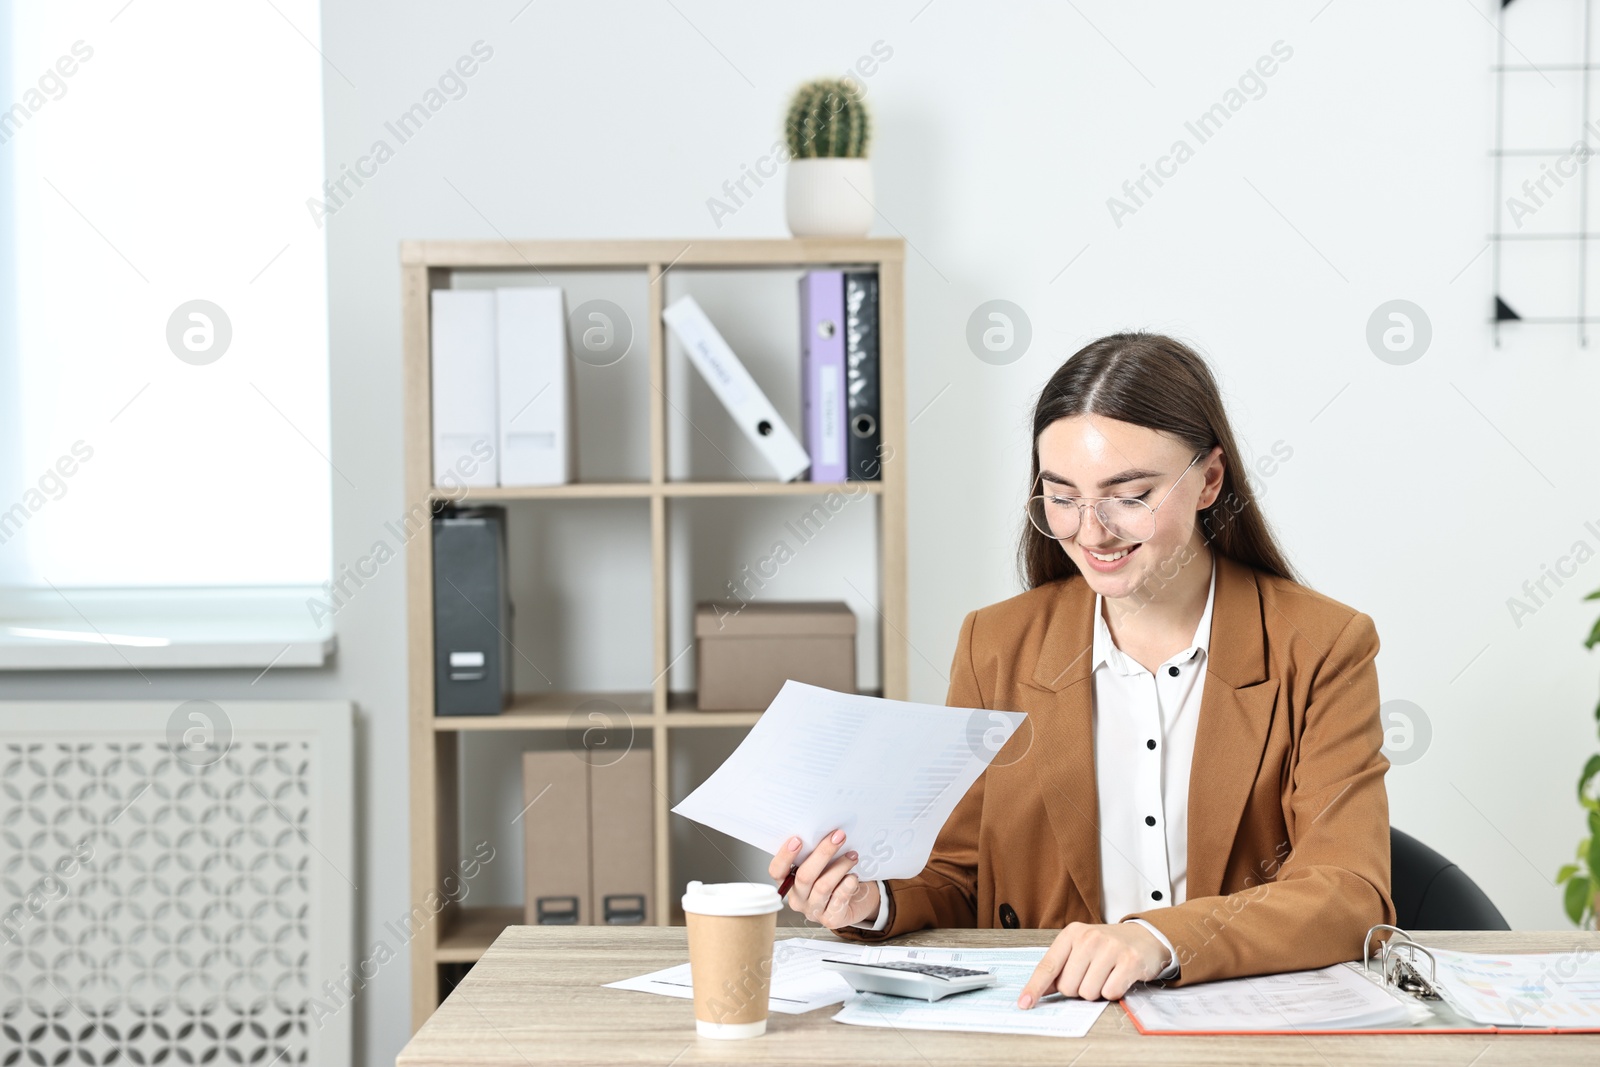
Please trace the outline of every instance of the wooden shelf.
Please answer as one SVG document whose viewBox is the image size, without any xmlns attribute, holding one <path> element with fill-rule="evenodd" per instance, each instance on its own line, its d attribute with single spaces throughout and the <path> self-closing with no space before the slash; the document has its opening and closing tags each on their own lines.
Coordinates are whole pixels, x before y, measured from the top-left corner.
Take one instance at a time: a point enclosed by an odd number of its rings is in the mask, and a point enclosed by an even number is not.
<svg viewBox="0 0 1600 1067">
<path fill-rule="evenodd" d="M 651 497 L 653 488 L 650 482 L 580 483 L 562 485 L 518 487 L 469 487 L 465 493 L 436 486 L 430 488 L 430 498 L 434 500 L 450 500 L 462 506 L 477 504 L 532 499 L 634 499 Z"/>
<path fill-rule="evenodd" d="M 524 908 L 511 906 L 463 907 L 439 932 L 434 957 L 437 962 L 475 962 L 508 925 L 523 924 L 526 914 Z"/>
<path fill-rule="evenodd" d="M 715 482 L 680 481 L 663 483 L 663 495 L 679 497 L 743 497 L 824 495 L 831 492 L 855 492 L 882 493 L 882 483 L 865 481 L 837 483 L 798 481 L 786 483 L 776 482 Z"/>
<path fill-rule="evenodd" d="M 560 241 L 403 241 L 401 259 L 405 471 L 404 500 L 463 504 L 595 500 L 639 500 L 648 528 L 649 587 L 650 663 L 636 665 L 652 681 L 644 689 L 618 692 L 544 691 L 519 694 L 501 715 L 444 717 L 434 715 L 432 525 L 424 520 L 408 538 L 405 555 L 408 648 L 405 669 L 409 695 L 411 900 L 423 901 L 454 877 L 464 849 L 462 817 L 463 783 L 478 773 L 467 758 L 483 748 L 466 743 L 471 734 L 488 735 L 496 746 L 517 746 L 518 740 L 495 735 L 517 731 L 561 731 L 587 723 L 585 701 L 605 701 L 622 712 L 652 753 L 654 878 L 651 911 L 659 926 L 684 922 L 671 880 L 673 836 L 668 795 L 678 745 L 706 729 L 747 728 L 759 722 L 763 710 L 695 711 L 695 694 L 669 692 L 670 669 L 684 648 L 669 647 L 674 553 L 669 553 L 669 535 L 678 538 L 673 502 L 695 500 L 745 501 L 868 494 L 875 500 L 873 543 L 877 558 L 878 588 L 864 593 L 878 615 L 880 690 L 872 693 L 904 700 L 908 694 L 905 463 L 884 463 L 881 481 L 836 483 L 673 479 L 668 472 L 669 423 L 667 338 L 662 313 L 672 272 L 792 270 L 826 266 L 877 271 L 879 282 L 879 422 L 882 443 L 903 457 L 906 443 L 904 290 L 905 244 L 902 239 L 808 238 Z M 459 274 L 532 271 L 624 272 L 643 289 L 643 315 L 636 333 L 648 377 L 648 478 L 539 487 L 443 488 L 433 485 L 430 312 L 433 291 L 453 286 Z M 446 913 L 410 941 L 412 1030 L 419 1028 L 438 1005 L 440 965 L 476 961 L 506 926 L 524 921 L 520 907 L 468 907 Z M 517 539 L 520 525 L 513 520 L 508 535 Z M 496 832 L 522 833 L 520 824 Z"/>
<path fill-rule="evenodd" d="M 643 691 L 596 691 L 579 692 L 526 693 L 514 695 L 511 705 L 501 715 L 485 716 L 432 716 L 432 722 L 435 732 L 476 731 L 497 731 L 565 729 L 573 725 L 572 717 L 592 701 L 612 705 L 624 712 L 635 724 L 652 718 L 652 693 Z"/>
<path fill-rule="evenodd" d="M 547 240 L 525 241 L 448 240 L 403 241 L 401 247 L 402 266 L 448 270 L 572 268 L 668 271 L 687 268 L 788 268 L 830 264 L 904 264 L 904 241 L 897 238 L 825 238 L 725 239 L 688 238 L 632 240 Z"/>
<path fill-rule="evenodd" d="M 708 481 L 671 481 L 658 484 L 647 482 L 601 483 L 576 483 L 554 486 L 473 488 L 459 498 L 454 491 L 436 487 L 430 491 L 433 500 L 451 499 L 464 505 L 522 500 L 558 499 L 640 499 L 658 496 L 686 498 L 701 497 L 756 497 L 825 495 L 832 492 L 882 494 L 882 482 L 866 481 L 836 483 L 800 481 L 785 483 L 773 481 L 736 482 Z"/>
<path fill-rule="evenodd" d="M 685 728 L 720 728 L 753 726 L 760 718 L 765 709 L 741 710 L 699 710 L 696 706 L 696 694 L 692 692 L 672 692 L 668 694 L 667 710 L 663 717 L 666 726 Z M 863 691 L 861 695 L 882 696 L 882 690 Z"/>
<path fill-rule="evenodd" d="M 566 692 L 515 695 L 509 708 L 498 716 L 433 716 L 433 728 L 435 732 L 485 731 L 561 730 L 574 726 L 572 717 L 591 702 L 603 702 L 613 705 L 627 715 L 629 723 L 636 728 L 652 727 L 658 720 L 652 709 L 653 693 L 640 691 Z M 698 710 L 693 692 L 673 692 L 668 695 L 667 710 L 659 719 L 664 726 L 690 728 L 722 728 L 754 725 L 765 709 L 731 710 Z M 881 696 L 882 690 L 868 690 L 862 695 Z"/>
</svg>

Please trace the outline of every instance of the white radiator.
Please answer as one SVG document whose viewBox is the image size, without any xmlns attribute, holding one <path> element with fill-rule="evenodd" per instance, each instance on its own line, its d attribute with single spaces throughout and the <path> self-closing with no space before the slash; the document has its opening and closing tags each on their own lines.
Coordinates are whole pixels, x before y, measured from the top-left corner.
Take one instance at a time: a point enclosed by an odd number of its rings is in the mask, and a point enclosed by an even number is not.
<svg viewBox="0 0 1600 1067">
<path fill-rule="evenodd" d="M 179 701 L 103 702 L 0 702 L 0 1051 L 0 1062 L 96 1064 L 209 1063 L 343 1065 L 351 1059 L 354 867 L 352 820 L 352 707 L 347 702 Z"/>
</svg>

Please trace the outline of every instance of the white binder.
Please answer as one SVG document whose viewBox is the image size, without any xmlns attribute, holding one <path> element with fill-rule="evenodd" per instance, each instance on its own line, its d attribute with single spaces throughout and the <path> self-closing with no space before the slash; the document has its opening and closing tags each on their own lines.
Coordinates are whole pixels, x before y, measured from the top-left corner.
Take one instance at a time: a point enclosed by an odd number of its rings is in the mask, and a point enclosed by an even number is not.
<svg viewBox="0 0 1600 1067">
<path fill-rule="evenodd" d="M 432 344 L 431 372 L 434 485 L 492 487 L 498 484 L 496 388 L 495 294 L 491 291 L 439 289 L 432 292 L 431 340 Z"/>
<path fill-rule="evenodd" d="M 572 375 L 568 357 L 563 290 L 557 287 L 496 289 L 499 399 L 499 484 L 503 486 L 565 485 L 573 480 L 572 405 Z"/>
<path fill-rule="evenodd" d="M 774 468 L 780 481 L 791 482 L 808 469 L 811 462 L 809 455 L 692 296 L 684 295 L 662 310 L 663 318 L 691 361 L 746 435 Z"/>
</svg>

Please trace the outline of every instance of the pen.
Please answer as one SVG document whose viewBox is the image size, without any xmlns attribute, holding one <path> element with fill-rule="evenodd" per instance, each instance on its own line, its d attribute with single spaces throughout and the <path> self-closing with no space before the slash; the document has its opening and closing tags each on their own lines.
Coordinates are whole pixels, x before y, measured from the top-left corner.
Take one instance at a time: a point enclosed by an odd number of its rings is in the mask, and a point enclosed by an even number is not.
<svg viewBox="0 0 1600 1067">
<path fill-rule="evenodd" d="M 790 869 L 778 889 L 778 894 L 780 898 L 785 897 L 793 885 L 798 868 L 796 865 L 791 865 Z"/>
</svg>

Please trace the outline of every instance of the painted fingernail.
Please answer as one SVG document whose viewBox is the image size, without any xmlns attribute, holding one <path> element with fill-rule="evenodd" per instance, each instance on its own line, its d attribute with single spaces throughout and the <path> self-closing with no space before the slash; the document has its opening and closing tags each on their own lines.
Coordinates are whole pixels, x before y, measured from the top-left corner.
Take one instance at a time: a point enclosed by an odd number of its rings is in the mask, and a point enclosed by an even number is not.
<svg viewBox="0 0 1600 1067">
<path fill-rule="evenodd" d="M 800 839 L 797 837 L 791 837 L 787 844 L 787 849 L 791 851 L 797 850 L 800 846 Z"/>
<path fill-rule="evenodd" d="M 831 839 L 834 844 L 838 844 L 843 842 L 845 838 L 844 832 L 841 830 L 836 830 L 832 836 Z"/>
<path fill-rule="evenodd" d="M 857 851 L 851 851 L 846 854 L 846 858 L 847 858 L 853 861 L 859 858 Z"/>
</svg>

